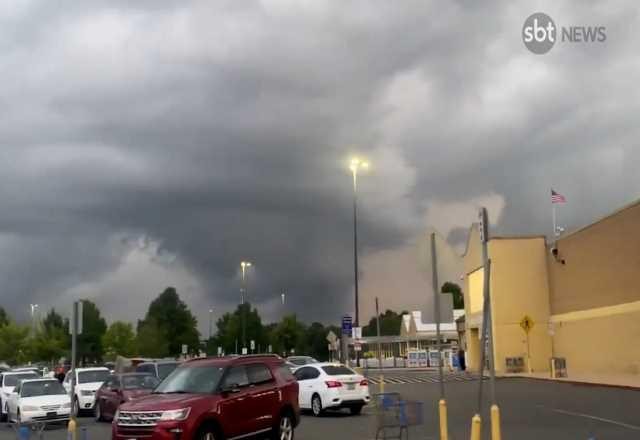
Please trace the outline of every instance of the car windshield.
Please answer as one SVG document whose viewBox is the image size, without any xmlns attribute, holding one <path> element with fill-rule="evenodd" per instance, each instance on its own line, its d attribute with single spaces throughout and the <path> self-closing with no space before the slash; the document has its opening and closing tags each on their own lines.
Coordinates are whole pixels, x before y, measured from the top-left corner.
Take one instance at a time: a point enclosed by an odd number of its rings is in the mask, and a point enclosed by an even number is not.
<svg viewBox="0 0 640 440">
<path fill-rule="evenodd" d="M 153 376 L 149 375 L 134 375 L 130 376 L 122 376 L 122 385 L 123 389 L 133 390 L 136 389 L 153 389 L 159 384 L 159 380 Z"/>
<path fill-rule="evenodd" d="M 4 376 L 3 387 L 15 387 L 20 380 L 25 379 L 32 379 L 40 377 L 32 372 L 25 372 L 27 373 L 12 374 Z"/>
<path fill-rule="evenodd" d="M 341 375 L 352 375 L 356 374 L 354 371 L 347 367 L 343 366 L 325 366 L 321 368 L 323 369 L 323 371 L 328 375 L 332 376 Z"/>
<path fill-rule="evenodd" d="M 27 382 L 22 384 L 21 391 L 21 397 L 30 397 L 52 395 L 62 395 L 67 394 L 65 390 L 62 386 L 59 381 L 55 380 L 45 381 Z"/>
<path fill-rule="evenodd" d="M 224 368 L 216 366 L 192 366 L 188 367 L 177 368 L 159 384 L 153 393 L 211 393 L 216 390 L 224 370 Z"/>
<path fill-rule="evenodd" d="M 176 363 L 161 363 L 163 364 L 158 364 L 158 375 L 160 380 L 162 380 L 168 376 L 169 374 L 175 370 L 178 364 Z"/>
<path fill-rule="evenodd" d="M 104 382 L 108 378 L 109 374 L 110 374 L 108 370 L 91 370 L 89 371 L 84 371 L 78 372 L 78 383 L 82 384 L 87 383 Z"/>
</svg>

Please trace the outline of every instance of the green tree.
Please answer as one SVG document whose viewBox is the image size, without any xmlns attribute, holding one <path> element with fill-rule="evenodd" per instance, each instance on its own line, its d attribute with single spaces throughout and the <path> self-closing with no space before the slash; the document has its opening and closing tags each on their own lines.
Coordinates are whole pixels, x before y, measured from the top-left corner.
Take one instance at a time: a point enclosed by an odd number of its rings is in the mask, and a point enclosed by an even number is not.
<svg viewBox="0 0 640 440">
<path fill-rule="evenodd" d="M 329 359 L 328 342 L 326 338 L 329 332 L 329 328 L 318 322 L 313 322 L 306 330 L 304 347 L 307 349 L 299 354 L 304 354 L 309 355 L 319 360 L 326 361 Z"/>
<path fill-rule="evenodd" d="M 83 300 L 82 332 L 78 337 L 78 357 L 83 360 L 83 363 L 100 361 L 103 355 L 102 338 L 106 331 L 107 327 L 106 321 L 102 317 L 100 311 L 94 303 L 88 300 Z"/>
<path fill-rule="evenodd" d="M 458 284 L 451 282 L 445 282 L 441 288 L 441 292 L 444 293 L 452 294 L 453 298 L 453 305 L 454 309 L 464 309 L 464 296 L 461 288 Z"/>
<path fill-rule="evenodd" d="M 380 314 L 380 332 L 381 336 L 394 336 L 399 335 L 402 322 L 402 316 L 408 312 L 404 311 L 399 314 L 391 310 L 387 310 L 382 314 Z M 376 317 L 372 317 L 367 325 L 362 328 L 363 336 L 369 337 L 372 336 L 377 336 L 377 324 Z"/>
<path fill-rule="evenodd" d="M 199 333 L 197 329 L 197 320 L 189 310 L 186 305 L 180 298 L 174 287 L 167 287 L 150 305 L 144 321 L 153 320 L 158 331 L 166 340 L 168 344 L 168 355 L 177 356 L 181 354 L 183 344 L 187 345 L 190 353 L 196 353 L 200 350 Z"/>
<path fill-rule="evenodd" d="M 242 325 L 243 319 L 245 320 L 246 338 L 247 349 L 252 339 L 255 342 L 256 350 L 266 351 L 266 347 L 269 342 L 268 334 L 265 330 L 260 316 L 256 308 L 252 309 L 250 303 L 245 303 L 238 306 L 233 313 L 226 313 L 217 321 L 217 331 L 216 340 L 226 353 L 234 353 L 236 350 L 236 341 L 239 353 L 242 348 Z"/>
<path fill-rule="evenodd" d="M 113 360 L 118 355 L 129 357 L 135 354 L 136 350 L 136 335 L 134 334 L 133 327 L 130 323 L 126 323 L 121 321 L 115 321 L 109 326 L 102 339 L 102 343 L 104 350 L 105 356 L 109 359 Z"/>
<path fill-rule="evenodd" d="M 3 307 L 0 306 L 0 327 L 2 327 L 8 324 L 9 323 L 9 319 L 8 315 L 6 311 Z"/>
<path fill-rule="evenodd" d="M 169 345 L 167 340 L 154 318 L 149 318 L 144 321 L 139 322 L 136 343 L 140 355 L 155 358 L 161 358 L 169 356 Z"/>
<path fill-rule="evenodd" d="M 12 365 L 19 364 L 25 362 L 29 359 L 31 349 L 28 337 L 30 330 L 29 326 L 22 326 L 9 322 L 8 323 L 0 327 L 0 359 Z"/>
<path fill-rule="evenodd" d="M 37 361 L 55 362 L 66 354 L 66 335 L 62 329 L 54 328 L 48 330 L 43 328 L 43 329 L 39 331 L 28 341 L 29 347 L 29 356 L 30 360 Z"/>
<path fill-rule="evenodd" d="M 305 332 L 305 326 L 297 320 L 297 316 L 294 314 L 284 316 L 284 317 L 274 330 L 273 334 L 274 342 L 280 351 L 288 355 L 294 350 L 298 353 L 304 352 Z"/>
</svg>

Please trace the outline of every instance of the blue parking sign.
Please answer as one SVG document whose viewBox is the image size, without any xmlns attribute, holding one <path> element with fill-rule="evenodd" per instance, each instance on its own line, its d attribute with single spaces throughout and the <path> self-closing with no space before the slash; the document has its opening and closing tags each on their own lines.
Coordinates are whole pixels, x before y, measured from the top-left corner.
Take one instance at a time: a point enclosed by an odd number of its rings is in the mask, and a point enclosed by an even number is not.
<svg viewBox="0 0 640 440">
<path fill-rule="evenodd" d="M 352 333 L 352 317 L 347 315 L 344 315 L 342 319 L 342 334 L 345 335 L 349 335 L 349 337 Z"/>
</svg>

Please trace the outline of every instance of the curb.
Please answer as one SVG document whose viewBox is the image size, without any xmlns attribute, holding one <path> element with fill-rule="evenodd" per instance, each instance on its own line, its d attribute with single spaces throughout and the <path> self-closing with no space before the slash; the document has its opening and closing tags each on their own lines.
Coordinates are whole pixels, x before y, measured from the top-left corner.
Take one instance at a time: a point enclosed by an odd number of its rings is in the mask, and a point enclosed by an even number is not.
<svg viewBox="0 0 640 440">
<path fill-rule="evenodd" d="M 526 376 L 522 375 L 512 375 L 508 376 L 497 376 L 497 378 L 504 379 L 516 378 L 517 379 L 526 379 L 542 381 L 560 383 L 564 383 L 568 384 L 577 385 L 599 387 L 606 387 L 613 388 L 630 390 L 635 391 L 640 391 L 640 387 L 638 386 L 604 383 L 590 382 L 578 380 L 559 380 L 551 378 L 535 377 Z"/>
</svg>

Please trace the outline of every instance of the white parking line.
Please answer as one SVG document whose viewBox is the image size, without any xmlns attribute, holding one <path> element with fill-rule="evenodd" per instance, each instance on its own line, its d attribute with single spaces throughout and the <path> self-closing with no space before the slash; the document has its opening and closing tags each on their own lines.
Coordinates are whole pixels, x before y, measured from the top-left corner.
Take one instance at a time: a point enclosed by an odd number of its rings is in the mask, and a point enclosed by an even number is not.
<svg viewBox="0 0 640 440">
<path fill-rule="evenodd" d="M 550 409 L 553 411 L 562 414 L 585 418 L 594 420 L 615 425 L 627 428 L 633 430 L 640 431 L 640 426 L 631 425 L 629 424 L 613 420 L 603 418 L 586 414 L 580 413 L 559 409 Z"/>
</svg>

